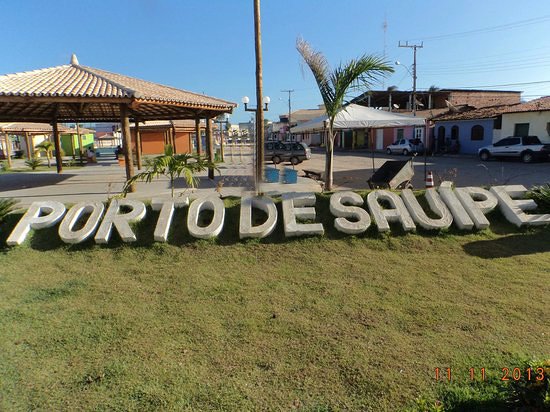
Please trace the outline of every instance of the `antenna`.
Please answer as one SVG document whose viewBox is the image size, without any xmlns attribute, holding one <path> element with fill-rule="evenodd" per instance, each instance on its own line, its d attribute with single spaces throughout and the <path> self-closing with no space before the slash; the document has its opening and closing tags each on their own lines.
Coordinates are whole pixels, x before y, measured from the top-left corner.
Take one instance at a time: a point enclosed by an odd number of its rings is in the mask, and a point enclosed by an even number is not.
<svg viewBox="0 0 550 412">
<path fill-rule="evenodd" d="M 387 23 L 386 12 L 384 15 L 384 20 L 382 25 L 383 31 L 383 57 L 385 61 L 386 59 L 387 52 L 387 48 L 386 37 L 388 24 Z M 383 76 L 382 79 L 382 88 L 385 88 L 385 81 Z"/>
</svg>

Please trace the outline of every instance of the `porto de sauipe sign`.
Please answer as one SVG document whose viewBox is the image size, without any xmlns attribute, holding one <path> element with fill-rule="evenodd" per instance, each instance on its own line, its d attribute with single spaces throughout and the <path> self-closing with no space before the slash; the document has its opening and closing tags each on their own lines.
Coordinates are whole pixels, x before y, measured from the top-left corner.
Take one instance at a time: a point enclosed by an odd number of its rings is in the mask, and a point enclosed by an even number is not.
<svg viewBox="0 0 550 412">
<path fill-rule="evenodd" d="M 453 188 L 451 182 L 443 182 L 440 187 L 427 189 L 424 195 L 430 209 L 438 218 L 429 217 L 411 190 L 405 189 L 400 193 L 384 190 L 373 190 L 364 198 L 357 193 L 349 191 L 335 192 L 330 198 L 330 212 L 334 217 L 333 221 L 324 223 L 333 224 L 336 230 L 346 234 L 355 235 L 365 232 L 373 222 L 380 232 L 390 231 L 390 223 L 400 224 L 405 231 L 414 231 L 417 225 L 427 230 L 439 230 L 449 228 L 453 223 L 461 230 L 485 229 L 491 224 L 485 215 L 497 207 L 507 220 L 519 227 L 550 224 L 550 214 L 529 214 L 524 212 L 536 209 L 537 205 L 533 200 L 524 198 L 527 190 L 523 185 L 494 186 L 488 190 L 480 187 Z M 40 201 L 32 203 L 13 230 L 6 242 L 10 246 L 22 244 L 31 229 L 37 230 L 54 226 L 61 221 L 58 232 L 62 241 L 71 244 L 81 243 L 93 236 L 95 243 L 102 244 L 108 243 L 114 229 L 125 243 L 138 240 L 129 223 L 140 221 L 146 214 L 146 205 L 141 201 L 129 199 L 113 199 L 107 207 L 101 202 L 82 202 L 74 205 L 68 211 L 64 204 L 56 201 Z M 217 237 L 223 229 L 225 216 L 225 207 L 222 199 L 217 196 L 211 196 L 189 201 L 188 197 L 173 199 L 153 199 L 151 205 L 153 210 L 159 212 L 154 232 L 154 241 L 167 242 L 171 223 L 176 208 L 188 207 L 187 226 L 191 237 L 203 239 Z M 286 237 L 324 234 L 323 223 L 307 223 L 316 219 L 315 193 L 285 193 L 281 195 L 284 232 Z M 239 229 L 240 239 L 268 237 L 276 228 L 278 211 L 273 199 L 266 196 L 251 196 L 241 197 Z M 252 217 L 253 209 L 260 209 L 267 216 L 262 224 L 254 225 Z M 199 214 L 210 209 L 212 218 L 207 226 L 199 226 Z"/>
</svg>

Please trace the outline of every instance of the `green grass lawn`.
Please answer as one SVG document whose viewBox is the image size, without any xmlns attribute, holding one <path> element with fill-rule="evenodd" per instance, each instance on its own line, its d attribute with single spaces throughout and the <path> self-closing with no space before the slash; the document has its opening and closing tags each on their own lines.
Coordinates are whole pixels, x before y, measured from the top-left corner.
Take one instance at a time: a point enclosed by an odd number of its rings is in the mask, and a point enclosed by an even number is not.
<svg viewBox="0 0 550 412">
<path fill-rule="evenodd" d="M 186 211 L 178 211 L 169 244 L 152 244 L 154 211 L 137 228 L 138 244 L 97 246 L 90 242 L 76 247 L 61 244 L 54 229 L 35 232 L 22 247 L 0 249 L 0 410 L 303 410 L 308 411 L 351 410 L 401 410 L 415 407 L 419 398 L 430 404 L 440 399 L 448 410 L 503 410 L 510 382 L 500 382 L 501 368 L 523 367 L 525 359 L 550 359 L 550 231 L 547 227 L 520 231 L 503 222 L 498 212 L 491 216 L 492 230 L 466 234 L 456 232 L 379 235 L 372 229 L 360 237 L 343 237 L 327 226 L 326 236 L 283 241 L 281 216 L 276 233 L 262 241 L 238 242 L 238 206 L 229 199 L 224 231 L 217 241 L 191 241 L 183 222 Z M 487 382 L 470 381 L 468 368 L 487 368 Z M 435 368 L 452 368 L 452 382 L 434 380 Z M 11 216 L 0 228 L 1 245 L 19 216 Z M 327 199 L 320 196 L 318 210 L 323 222 L 327 222 Z"/>
</svg>

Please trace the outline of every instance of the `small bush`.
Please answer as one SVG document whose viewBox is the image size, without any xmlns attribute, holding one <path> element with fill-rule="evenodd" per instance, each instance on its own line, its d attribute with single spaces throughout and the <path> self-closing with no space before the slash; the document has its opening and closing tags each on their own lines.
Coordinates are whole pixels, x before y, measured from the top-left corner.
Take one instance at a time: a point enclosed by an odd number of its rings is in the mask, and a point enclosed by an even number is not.
<svg viewBox="0 0 550 412">
<path fill-rule="evenodd" d="M 524 372 L 528 367 L 532 370 L 531 379 L 522 378 L 516 381 L 512 380 L 509 388 L 510 392 L 509 402 L 512 407 L 533 410 L 550 410 L 550 359 L 542 361 L 536 361 L 528 362 L 523 369 Z"/>
<path fill-rule="evenodd" d="M 6 215 L 15 210 L 15 206 L 18 202 L 14 199 L 10 198 L 2 198 L 4 199 L 0 199 L 0 223 L 4 219 Z"/>
<path fill-rule="evenodd" d="M 534 187 L 528 192 L 527 197 L 534 200 L 538 204 L 539 210 L 543 213 L 550 213 L 550 184 L 543 185 Z"/>
<path fill-rule="evenodd" d="M 25 161 L 25 164 L 33 170 L 35 170 L 40 166 L 42 165 L 42 162 L 38 157 L 34 156 L 29 160 Z"/>
</svg>

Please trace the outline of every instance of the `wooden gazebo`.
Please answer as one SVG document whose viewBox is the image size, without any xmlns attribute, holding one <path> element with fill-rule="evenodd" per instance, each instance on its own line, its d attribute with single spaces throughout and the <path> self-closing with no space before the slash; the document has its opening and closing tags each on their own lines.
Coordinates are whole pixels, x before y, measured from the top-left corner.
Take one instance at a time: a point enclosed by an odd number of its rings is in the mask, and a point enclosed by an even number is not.
<svg viewBox="0 0 550 412">
<path fill-rule="evenodd" d="M 194 119 L 199 126 L 199 119 L 206 119 L 207 149 L 207 156 L 213 161 L 214 153 L 212 134 L 212 119 L 223 113 L 230 113 L 237 105 L 231 102 L 102 70 L 80 65 L 74 54 L 70 64 L 32 71 L 0 76 L 0 122 L 36 122 L 52 124 L 56 155 L 57 171 L 61 173 L 62 167 L 58 122 L 120 122 L 123 134 L 123 143 L 127 179 L 134 175 L 130 127 L 130 122 L 141 122 L 149 120 L 161 120 Z M 139 133 L 135 133 L 138 162 L 140 158 L 139 147 Z"/>
</svg>

